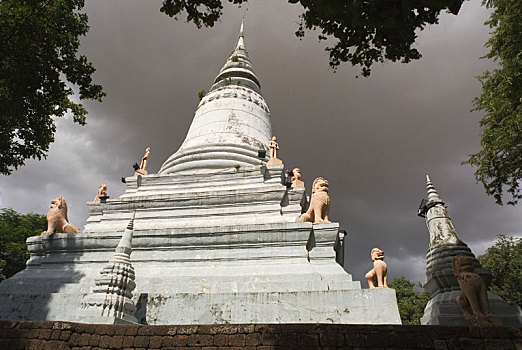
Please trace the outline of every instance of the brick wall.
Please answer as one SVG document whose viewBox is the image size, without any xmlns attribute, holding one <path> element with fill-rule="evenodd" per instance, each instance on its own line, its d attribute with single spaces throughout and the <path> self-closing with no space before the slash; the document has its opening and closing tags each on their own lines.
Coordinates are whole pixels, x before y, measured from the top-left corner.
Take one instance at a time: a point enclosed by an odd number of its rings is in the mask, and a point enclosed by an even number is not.
<svg viewBox="0 0 522 350">
<path fill-rule="evenodd" d="M 472 350 L 485 349 L 501 350 L 506 349 L 522 349 L 522 328 L 493 327 L 489 328 L 430 326 L 392 326 L 308 324 L 233 325 L 171 326 L 97 325 L 63 322 L 34 322 L 0 321 L 0 349 L 77 350 L 122 349 L 191 349 L 195 350 L 242 349 L 262 350 L 275 349 L 399 349 L 468 349 Z"/>
</svg>

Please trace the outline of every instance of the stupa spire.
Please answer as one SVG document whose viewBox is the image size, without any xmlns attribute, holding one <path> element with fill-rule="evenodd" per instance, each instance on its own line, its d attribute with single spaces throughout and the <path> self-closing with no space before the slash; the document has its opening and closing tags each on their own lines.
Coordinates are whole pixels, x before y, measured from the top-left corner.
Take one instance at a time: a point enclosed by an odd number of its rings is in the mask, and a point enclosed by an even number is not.
<svg viewBox="0 0 522 350">
<path fill-rule="evenodd" d="M 225 63 L 217 77 L 215 78 L 213 86 L 211 87 L 211 91 L 222 86 L 233 84 L 246 86 L 259 93 L 261 85 L 257 76 L 256 75 L 244 42 L 244 20 L 242 20 L 237 43 L 235 48 Z"/>
<path fill-rule="evenodd" d="M 240 47 L 244 48 L 245 47 L 244 42 L 244 18 L 241 23 L 239 35 L 238 40 L 236 47 L 236 50 L 240 48 Z"/>
<path fill-rule="evenodd" d="M 438 246 L 442 244 L 460 244 L 461 242 L 453 225 L 448 211 L 445 206 L 443 201 L 439 196 L 429 176 L 426 176 L 427 184 L 427 192 L 428 196 L 426 205 L 427 209 L 425 218 L 428 229 L 430 233 L 430 248 Z"/>
<path fill-rule="evenodd" d="M 437 191 L 432 183 L 430 178 L 429 175 L 426 175 L 427 188 L 427 192 L 428 196 L 427 199 L 427 203 L 428 205 L 432 205 L 436 203 L 440 203 L 444 204 L 444 203 L 439 196 Z"/>
<path fill-rule="evenodd" d="M 269 159 L 258 158 L 258 150 L 268 150 L 268 144 L 272 136 L 270 112 L 266 103 L 261 94 L 261 85 L 252 65 L 244 40 L 244 21 L 242 21 L 236 46 L 218 74 L 208 92 L 201 100 L 185 140 L 177 152 L 171 155 L 162 166 L 159 173 L 163 174 L 206 169 L 230 168 L 238 166 L 260 165 Z"/>
</svg>

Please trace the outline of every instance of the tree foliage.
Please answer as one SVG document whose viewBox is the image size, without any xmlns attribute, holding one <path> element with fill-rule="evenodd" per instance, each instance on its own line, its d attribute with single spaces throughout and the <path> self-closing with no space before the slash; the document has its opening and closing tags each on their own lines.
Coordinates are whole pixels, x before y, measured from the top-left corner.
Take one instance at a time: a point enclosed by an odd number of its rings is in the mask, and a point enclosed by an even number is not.
<svg viewBox="0 0 522 350">
<path fill-rule="evenodd" d="M 46 216 L 39 214 L 21 214 L 11 209 L 0 209 L 0 281 L 10 277 L 24 269 L 29 256 L 25 242 L 28 237 L 38 235 L 46 229 Z"/>
<path fill-rule="evenodd" d="M 61 117 L 70 111 L 75 122 L 84 125 L 87 112 L 83 105 L 72 101 L 70 97 L 76 88 L 80 99 L 91 99 L 100 101 L 103 96 L 102 87 L 93 83 L 91 77 L 95 70 L 85 57 L 77 53 L 80 43 L 80 37 L 86 34 L 89 28 L 86 15 L 78 12 L 84 7 L 84 0 L 0 0 L 0 174 L 9 174 L 24 163 L 26 159 L 45 157 L 50 143 L 54 141 L 55 124 L 52 117 Z"/>
<path fill-rule="evenodd" d="M 492 247 L 488 248 L 485 254 L 477 257 L 482 266 L 491 269 L 494 275 L 490 289 L 511 304 L 522 307 L 522 238 L 508 237 L 499 234 L 498 239 Z"/>
<path fill-rule="evenodd" d="M 401 277 L 393 280 L 389 285 L 389 287 L 395 289 L 396 293 L 398 306 L 401 319 L 403 325 L 419 325 L 425 307 L 430 298 L 429 294 L 425 291 L 421 293 L 414 290 L 415 283 L 412 282 L 403 277 Z"/>
<path fill-rule="evenodd" d="M 422 30 L 426 25 L 438 23 L 439 12 L 446 10 L 454 14 L 458 13 L 462 4 L 463 0 L 432 0 L 426 1 L 404 0 L 320 0 L 316 1 L 302 0 L 287 0 L 292 4 L 300 3 L 303 8 L 301 19 L 296 35 L 300 37 L 304 36 L 306 30 L 319 30 L 319 40 L 331 39 L 335 45 L 325 48 L 329 53 L 331 67 L 336 68 L 341 62 L 348 62 L 361 67 L 363 76 L 369 76 L 374 62 L 399 61 L 406 63 L 421 57 L 420 52 L 413 46 L 417 37 L 416 30 Z M 160 10 L 170 16 L 176 16 L 185 12 L 187 22 L 193 22 L 199 29 L 202 25 L 212 27 L 222 14 L 224 0 L 164 0 Z M 248 0 L 227 0 L 231 3 L 240 5 Z"/>
<path fill-rule="evenodd" d="M 498 61 L 499 68 L 485 72 L 478 78 L 482 85 L 482 93 L 475 101 L 475 110 L 485 111 L 485 115 L 480 122 L 482 130 L 481 139 L 482 150 L 470 156 L 466 163 L 476 167 L 475 176 L 478 182 L 482 182 L 487 194 L 495 198 L 497 204 L 503 204 L 503 195 L 505 189 L 513 198 L 506 203 L 515 205 L 522 196 L 520 189 L 520 183 L 522 179 L 522 20 L 522 0 L 488 0 L 483 2 L 487 7 L 495 9 L 486 23 L 494 30 L 485 46 L 491 49 L 485 57 Z"/>
</svg>

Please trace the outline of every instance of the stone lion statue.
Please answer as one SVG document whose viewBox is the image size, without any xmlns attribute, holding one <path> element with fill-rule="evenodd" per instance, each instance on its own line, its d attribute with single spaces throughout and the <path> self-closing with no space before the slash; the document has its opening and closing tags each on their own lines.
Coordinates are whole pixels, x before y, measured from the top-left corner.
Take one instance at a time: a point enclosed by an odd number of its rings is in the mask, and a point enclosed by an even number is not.
<svg viewBox="0 0 522 350">
<path fill-rule="evenodd" d="M 317 224 L 330 223 L 329 219 L 330 199 L 328 191 L 328 181 L 321 177 L 319 177 L 314 180 L 312 187 L 312 191 L 310 205 L 306 213 L 301 215 L 298 220 L 300 222 L 311 222 Z"/>
<path fill-rule="evenodd" d="M 387 264 L 383 261 L 384 257 L 384 251 L 378 248 L 373 248 L 371 251 L 371 258 L 373 262 L 374 268 L 367 273 L 365 277 L 368 283 L 370 289 L 383 288 L 388 288 L 387 281 Z"/>
<path fill-rule="evenodd" d="M 94 199 L 94 201 L 100 201 L 100 197 L 107 197 L 107 185 L 105 184 L 101 184 L 99 187 L 98 191 Z"/>
<path fill-rule="evenodd" d="M 453 258 L 452 265 L 453 272 L 461 289 L 461 294 L 457 296 L 456 301 L 463 313 L 466 320 L 473 325 L 481 326 L 496 325 L 502 325 L 502 321 L 490 311 L 486 285 L 481 277 L 475 272 L 472 259 L 466 255 L 458 255 Z M 473 313 L 470 312 L 470 306 Z"/>
<path fill-rule="evenodd" d="M 67 204 L 64 198 L 61 195 L 51 201 L 51 206 L 48 212 L 46 217 L 48 226 L 46 231 L 42 232 L 41 236 L 42 235 L 52 234 L 56 231 L 62 233 L 78 233 L 79 231 L 76 227 L 69 222 L 67 216 Z"/>
</svg>

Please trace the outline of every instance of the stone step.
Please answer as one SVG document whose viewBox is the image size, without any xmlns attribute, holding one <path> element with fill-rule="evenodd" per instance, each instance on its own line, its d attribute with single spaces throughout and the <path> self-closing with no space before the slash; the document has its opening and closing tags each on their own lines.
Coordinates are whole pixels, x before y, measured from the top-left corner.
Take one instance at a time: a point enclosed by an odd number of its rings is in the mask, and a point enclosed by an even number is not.
<svg viewBox="0 0 522 350">
<path fill-rule="evenodd" d="M 178 188 L 193 189 L 208 187 L 223 186 L 252 185 L 260 185 L 264 183 L 268 180 L 271 182 L 278 177 L 279 186 L 282 170 L 282 166 L 278 173 L 271 174 L 271 178 L 267 178 L 266 171 L 259 167 L 243 167 L 239 170 L 232 168 L 217 170 L 208 170 L 204 172 L 159 175 L 157 174 L 150 174 L 145 176 L 141 176 L 139 180 L 135 177 L 127 177 L 128 190 L 135 190 L 140 191 L 152 188 L 170 188 L 174 189 Z M 135 182 L 139 182 L 139 186 L 134 188 Z"/>
</svg>

